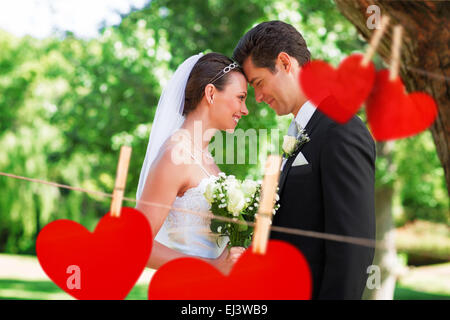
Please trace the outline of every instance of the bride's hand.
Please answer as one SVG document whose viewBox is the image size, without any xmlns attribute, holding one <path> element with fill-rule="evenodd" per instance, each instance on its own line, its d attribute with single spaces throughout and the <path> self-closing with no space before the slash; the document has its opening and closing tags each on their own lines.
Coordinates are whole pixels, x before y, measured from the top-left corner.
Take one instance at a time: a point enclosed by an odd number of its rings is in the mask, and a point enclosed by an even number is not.
<svg viewBox="0 0 450 320">
<path fill-rule="evenodd" d="M 213 261 L 213 265 L 217 268 L 223 273 L 227 275 L 230 273 L 233 266 L 240 257 L 245 251 L 246 249 L 242 247 L 233 247 L 229 249 L 227 248 L 226 247 L 220 256 L 214 260 Z"/>
</svg>

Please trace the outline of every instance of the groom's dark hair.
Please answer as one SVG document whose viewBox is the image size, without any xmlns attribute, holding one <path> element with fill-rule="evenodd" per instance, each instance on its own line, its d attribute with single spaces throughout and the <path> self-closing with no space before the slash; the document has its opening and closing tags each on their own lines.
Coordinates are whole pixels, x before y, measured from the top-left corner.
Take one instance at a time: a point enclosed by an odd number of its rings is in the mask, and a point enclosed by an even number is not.
<svg viewBox="0 0 450 320">
<path fill-rule="evenodd" d="M 301 67 L 310 60 L 310 54 L 305 41 L 301 34 L 292 25 L 279 21 L 271 21 L 261 23 L 250 30 L 242 37 L 233 52 L 233 59 L 242 66 L 245 60 L 250 56 L 255 67 L 268 68 L 271 72 L 275 72 L 275 61 L 280 52 L 285 52 L 296 59 Z"/>
</svg>

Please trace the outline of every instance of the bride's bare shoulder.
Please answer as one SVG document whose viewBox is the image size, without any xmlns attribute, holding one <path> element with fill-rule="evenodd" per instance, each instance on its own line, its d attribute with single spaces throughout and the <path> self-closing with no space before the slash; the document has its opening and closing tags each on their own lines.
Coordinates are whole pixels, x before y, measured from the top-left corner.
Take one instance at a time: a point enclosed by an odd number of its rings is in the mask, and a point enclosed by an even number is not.
<svg viewBox="0 0 450 320">
<path fill-rule="evenodd" d="M 152 165 L 148 174 L 143 192 L 142 199 L 152 199 L 155 197 L 160 197 L 164 198 L 169 197 L 168 203 L 174 200 L 170 197 L 175 197 L 189 182 L 190 173 L 186 170 L 185 165 L 176 163 L 173 152 L 174 146 L 167 145 L 160 149 L 159 154 Z"/>
<path fill-rule="evenodd" d="M 189 171 L 189 165 L 191 162 L 189 154 L 187 150 L 183 144 L 176 141 L 169 140 L 165 143 L 164 143 L 160 150 L 159 156 L 157 158 L 155 162 L 155 170 L 159 171 L 161 170 L 168 171 L 173 174 L 177 175 L 180 174 L 183 176 Z"/>
<path fill-rule="evenodd" d="M 189 146 L 187 142 L 181 138 L 181 139 L 176 138 L 173 135 L 172 138 L 168 139 L 164 144 L 161 149 L 162 155 L 165 158 L 166 162 L 170 162 L 172 165 L 183 166 L 189 165 L 191 162 L 191 157 L 189 151 Z"/>
</svg>

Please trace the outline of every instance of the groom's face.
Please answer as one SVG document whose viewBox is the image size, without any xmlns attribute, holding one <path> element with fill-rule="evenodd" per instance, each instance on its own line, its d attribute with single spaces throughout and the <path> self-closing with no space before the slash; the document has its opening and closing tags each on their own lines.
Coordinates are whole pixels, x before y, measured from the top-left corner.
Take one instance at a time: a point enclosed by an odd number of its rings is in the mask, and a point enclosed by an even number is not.
<svg viewBox="0 0 450 320">
<path fill-rule="evenodd" d="M 286 69 L 281 62 L 277 60 L 275 63 L 276 72 L 272 72 L 269 68 L 261 68 L 254 65 L 250 56 L 243 62 L 243 69 L 248 81 L 255 91 L 255 97 L 257 102 L 264 102 L 270 106 L 278 115 L 285 115 L 292 113 L 297 103 L 296 94 L 298 90 L 296 77 L 292 75 L 292 72 L 286 71 Z"/>
</svg>

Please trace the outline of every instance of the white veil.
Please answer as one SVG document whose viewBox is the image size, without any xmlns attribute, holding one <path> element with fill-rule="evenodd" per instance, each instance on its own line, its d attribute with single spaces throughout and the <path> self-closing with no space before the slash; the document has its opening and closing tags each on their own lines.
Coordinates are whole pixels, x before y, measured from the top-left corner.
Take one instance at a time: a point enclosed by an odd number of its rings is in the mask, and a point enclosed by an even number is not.
<svg viewBox="0 0 450 320">
<path fill-rule="evenodd" d="M 188 78 L 194 66 L 203 54 L 201 53 L 190 57 L 183 62 L 177 69 L 172 77 L 163 90 L 157 108 L 152 126 L 148 145 L 144 162 L 140 174 L 139 182 L 137 190 L 136 199 L 139 200 L 142 194 L 146 180 L 148 174 L 152 164 L 156 158 L 162 145 L 175 131 L 181 127 L 185 119 L 183 115 L 185 95 L 185 90 Z"/>
</svg>

